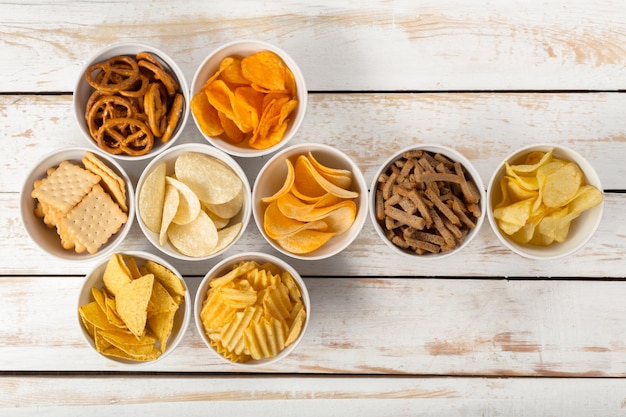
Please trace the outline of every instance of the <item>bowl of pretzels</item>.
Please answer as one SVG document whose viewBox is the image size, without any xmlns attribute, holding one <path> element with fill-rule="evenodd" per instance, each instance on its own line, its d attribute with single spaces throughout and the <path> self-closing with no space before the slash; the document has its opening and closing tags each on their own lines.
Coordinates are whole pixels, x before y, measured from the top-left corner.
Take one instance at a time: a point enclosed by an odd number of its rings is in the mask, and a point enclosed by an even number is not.
<svg viewBox="0 0 626 417">
<path fill-rule="evenodd" d="M 175 62 L 162 51 L 152 46 L 140 43 L 127 42 L 113 45 L 102 49 L 91 58 L 80 72 L 74 91 L 73 102 L 75 117 L 84 136 L 91 145 L 119 160 L 133 160 L 150 158 L 170 147 L 179 138 L 188 117 L 188 87 L 182 72 Z"/>
<path fill-rule="evenodd" d="M 485 218 L 485 190 L 480 176 L 469 160 L 456 150 L 445 146 L 433 145 L 415 145 L 402 149 L 390 156 L 380 167 L 373 178 L 370 196 L 370 214 L 375 228 L 381 238 L 395 253 L 429 260 L 440 259 L 457 253 L 469 244 L 477 234 Z"/>
</svg>

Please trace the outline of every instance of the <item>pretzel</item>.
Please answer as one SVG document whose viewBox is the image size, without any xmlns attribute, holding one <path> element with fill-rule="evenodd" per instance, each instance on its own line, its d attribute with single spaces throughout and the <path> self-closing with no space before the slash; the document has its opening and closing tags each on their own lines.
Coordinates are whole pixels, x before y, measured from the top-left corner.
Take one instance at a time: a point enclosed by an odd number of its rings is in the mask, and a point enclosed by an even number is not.
<svg viewBox="0 0 626 417">
<path fill-rule="evenodd" d="M 105 151 L 114 154 L 142 155 L 152 149 L 155 139 L 160 138 L 163 143 L 168 141 L 178 125 L 184 104 L 184 97 L 179 91 L 179 84 L 162 63 L 153 54 L 144 51 L 132 56 L 119 55 L 92 65 L 85 72 L 85 79 L 94 90 L 88 99 L 85 109 L 85 117 L 91 137 Z"/>
<path fill-rule="evenodd" d="M 96 141 L 99 147 L 112 154 L 119 154 L 123 153 L 134 156 L 144 155 L 151 150 L 154 143 L 154 136 L 148 126 L 142 121 L 132 118 L 122 118 L 107 119 L 99 128 L 96 135 Z"/>
</svg>

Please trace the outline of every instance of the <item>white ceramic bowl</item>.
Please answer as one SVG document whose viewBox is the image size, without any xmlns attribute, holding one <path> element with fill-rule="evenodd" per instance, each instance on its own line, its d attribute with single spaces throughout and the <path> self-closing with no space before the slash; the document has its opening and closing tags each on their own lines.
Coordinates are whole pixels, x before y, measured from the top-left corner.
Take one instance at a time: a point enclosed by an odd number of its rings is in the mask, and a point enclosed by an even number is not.
<svg viewBox="0 0 626 417">
<path fill-rule="evenodd" d="M 289 355 L 297 346 L 301 342 L 310 321 L 311 311 L 311 307 L 309 294 L 304 282 L 300 275 L 291 265 L 277 257 L 268 254 L 255 252 L 245 252 L 226 258 L 217 264 L 205 275 L 198 288 L 195 299 L 194 308 L 194 317 L 198 333 L 201 337 L 205 344 L 214 354 L 225 362 L 244 367 L 253 367 L 268 366 L 274 364 Z M 297 339 L 274 357 L 269 359 L 252 360 L 242 363 L 234 363 L 217 352 L 211 345 L 205 332 L 201 317 L 200 316 L 209 288 L 210 283 L 214 278 L 222 276 L 232 270 L 233 266 L 246 261 L 255 261 L 260 264 L 268 263 L 272 264 L 282 271 L 287 271 L 294 279 L 299 287 L 306 313 L 306 318 L 299 335 Z"/>
<path fill-rule="evenodd" d="M 369 206 L 370 208 L 370 217 L 376 231 L 385 244 L 395 253 L 401 255 L 419 259 L 430 260 L 439 260 L 453 255 L 464 249 L 477 235 L 484 221 L 486 204 L 485 201 L 485 189 L 481 178 L 471 162 L 463 155 L 457 151 L 447 146 L 432 144 L 425 144 L 423 145 L 412 145 L 404 148 L 396 152 L 385 160 L 377 171 L 373 178 L 370 190 Z M 432 154 L 441 154 L 453 162 L 460 162 L 475 184 L 480 194 L 480 201 L 481 215 L 475 221 L 475 228 L 470 230 L 461 243 L 457 244 L 456 248 L 450 251 L 435 253 L 425 253 L 420 255 L 413 251 L 396 246 L 387 236 L 384 228 L 376 217 L 376 191 L 379 177 L 388 170 L 391 165 L 401 158 L 404 153 L 413 150 L 421 150 L 426 151 Z"/>
<path fill-rule="evenodd" d="M 110 255 L 123 241 L 132 227 L 135 211 L 134 189 L 131 181 L 122 167 L 115 161 L 107 155 L 99 151 L 85 148 L 65 148 L 53 152 L 43 157 L 28 174 L 22 186 L 20 197 L 20 209 L 22 221 L 27 232 L 34 243 L 45 252 L 59 259 L 70 261 L 92 261 Z M 36 199 L 31 196 L 35 180 L 45 179 L 47 170 L 57 166 L 63 161 L 69 161 L 82 167 L 81 159 L 85 156 L 88 151 L 94 154 L 119 176 L 123 179 L 126 186 L 126 204 L 128 208 L 128 217 L 127 221 L 118 232 L 109 238 L 108 242 L 101 247 L 95 254 L 90 254 L 86 251 L 82 253 L 76 253 L 73 249 L 69 250 L 64 249 L 55 228 L 50 228 L 46 226 L 41 218 L 35 216 Z"/>
<path fill-rule="evenodd" d="M 253 217 L 260 232 L 270 245 L 282 253 L 293 258 L 305 260 L 316 260 L 328 258 L 339 253 L 351 244 L 361 231 L 367 217 L 368 205 L 368 190 L 362 173 L 354 161 L 344 153 L 336 148 L 325 144 L 309 143 L 290 146 L 280 151 L 269 159 L 261 169 L 255 181 L 252 194 Z M 355 201 L 357 208 L 356 218 L 351 227 L 345 232 L 333 237 L 321 247 L 309 253 L 301 254 L 295 254 L 284 249 L 264 232 L 264 215 L 267 204 L 262 202 L 262 198 L 275 194 L 283 186 L 287 172 L 287 166 L 284 160 L 288 159 L 294 164 L 299 155 L 306 155 L 310 152 L 322 164 L 332 168 L 349 170 L 353 173 L 352 190 L 360 193 Z"/>
<path fill-rule="evenodd" d="M 194 261 L 206 260 L 220 255 L 234 245 L 244 233 L 249 222 L 251 211 L 251 188 L 245 173 L 238 163 L 231 157 L 218 149 L 207 144 L 192 144 L 182 144 L 167 150 L 152 160 L 146 167 L 139 178 L 136 189 L 136 195 L 137 219 L 143 233 L 154 246 L 165 254 L 181 260 Z M 162 247 L 159 243 L 159 235 L 148 228 L 142 218 L 141 213 L 139 213 L 139 200 L 142 188 L 147 176 L 158 164 L 165 162 L 167 175 L 173 174 L 175 161 L 181 155 L 188 152 L 194 152 L 204 154 L 213 157 L 222 162 L 233 170 L 241 180 L 243 185 L 244 199 L 241 210 L 232 218 L 230 224 L 241 222 L 242 226 L 238 236 L 226 247 L 205 257 L 193 257 L 185 255 L 180 252 L 168 241 Z"/>
<path fill-rule="evenodd" d="M 504 159 L 493 173 L 488 186 L 487 210 L 489 222 L 493 231 L 501 242 L 511 250 L 519 255 L 530 259 L 543 260 L 552 260 L 568 256 L 576 252 L 584 246 L 595 233 L 601 221 L 603 210 L 604 202 L 582 213 L 579 217 L 572 221 L 567 238 L 563 243 L 554 243 L 548 246 L 539 246 L 528 244 L 519 244 L 512 240 L 500 230 L 493 215 L 494 207 L 502 197 L 500 182 L 505 174 L 505 165 L 507 161 L 512 164 L 522 162 L 529 153 L 535 151 L 546 152 L 553 148 L 554 157 L 574 162 L 580 167 L 584 174 L 586 183 L 595 187 L 602 191 L 602 184 L 596 172 L 589 162 L 579 153 L 562 145 L 545 143 L 526 146 L 513 152 Z"/>
<path fill-rule="evenodd" d="M 102 62 L 115 56 L 122 55 L 134 56 L 141 52 L 148 52 L 155 56 L 176 80 L 179 85 L 179 92 L 183 94 L 184 100 L 183 109 L 176 128 L 168 141 L 163 143 L 156 138 L 152 149 L 144 155 L 136 156 L 122 154 L 110 155 L 115 159 L 132 161 L 151 158 L 172 146 L 179 138 L 187 121 L 189 114 L 189 95 L 188 86 L 182 71 L 173 59 L 163 51 L 153 46 L 135 42 L 125 42 L 112 45 L 102 49 L 89 59 L 81 70 L 76 83 L 73 98 L 73 106 L 76 121 L 86 141 L 95 148 L 100 149 L 90 134 L 85 117 L 87 102 L 94 89 L 86 82 L 85 72 L 91 65 Z"/>
<path fill-rule="evenodd" d="M 260 51 L 267 50 L 276 53 L 293 73 L 296 84 L 298 105 L 293 114 L 292 120 L 286 130 L 283 139 L 275 145 L 265 149 L 255 149 L 246 144 L 234 145 L 219 137 L 212 137 L 205 134 L 200 128 L 195 116 L 192 111 L 192 116 L 198 129 L 208 142 L 229 154 L 240 157 L 255 157 L 269 154 L 283 147 L 294 137 L 303 121 L 307 105 L 307 87 L 301 71 L 296 63 L 285 51 L 274 45 L 259 40 L 241 40 L 228 43 L 218 48 L 209 54 L 198 67 L 191 83 L 191 98 L 200 91 L 208 79 L 218 70 L 220 62 L 225 58 L 234 55 L 244 57 Z"/>
<path fill-rule="evenodd" d="M 104 355 L 96 350 L 94 340 L 88 333 L 84 327 L 79 313 L 78 308 L 93 301 L 91 290 L 94 286 L 99 289 L 104 288 L 103 277 L 109 258 L 106 258 L 98 263 L 86 276 L 80 289 L 76 311 L 77 323 L 81 331 L 82 336 L 87 344 L 92 347 L 94 352 L 111 362 L 124 365 L 131 365 L 134 367 L 150 365 L 161 361 L 174 351 L 183 338 L 191 319 L 191 311 L 192 305 L 189 290 L 185 282 L 186 291 L 184 297 L 174 317 L 174 323 L 171 335 L 169 337 L 166 350 L 157 359 L 150 361 L 136 361 Z M 173 266 L 163 259 L 147 252 L 141 251 L 131 251 L 122 253 L 123 256 L 133 256 L 140 267 L 145 261 L 150 260 L 163 266 L 173 272 L 184 281 L 183 277 Z"/>
</svg>

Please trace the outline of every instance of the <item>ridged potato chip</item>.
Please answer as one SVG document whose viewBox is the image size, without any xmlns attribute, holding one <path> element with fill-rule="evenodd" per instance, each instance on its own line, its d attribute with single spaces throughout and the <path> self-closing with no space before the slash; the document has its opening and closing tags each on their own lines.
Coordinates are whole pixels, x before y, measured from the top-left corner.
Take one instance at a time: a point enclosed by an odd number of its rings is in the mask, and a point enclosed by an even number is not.
<svg viewBox="0 0 626 417">
<path fill-rule="evenodd" d="M 200 313 L 203 329 L 211 344 L 220 355 L 233 362 L 243 362 L 274 357 L 297 339 L 302 330 L 306 313 L 302 300 L 302 295 L 298 286 L 292 276 L 286 271 L 281 271 L 274 265 L 270 263 L 262 265 L 254 261 L 245 261 L 232 266 L 231 270 L 225 274 L 211 280 Z"/>
</svg>

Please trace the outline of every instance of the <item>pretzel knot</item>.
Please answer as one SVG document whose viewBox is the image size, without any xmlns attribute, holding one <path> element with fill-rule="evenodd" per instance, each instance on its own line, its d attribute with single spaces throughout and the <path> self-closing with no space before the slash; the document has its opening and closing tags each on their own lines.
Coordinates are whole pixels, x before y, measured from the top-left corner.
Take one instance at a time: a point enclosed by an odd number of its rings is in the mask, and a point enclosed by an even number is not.
<svg viewBox="0 0 626 417">
<path fill-rule="evenodd" d="M 126 154 L 134 156 L 144 155 L 152 149 L 154 142 L 154 136 L 148 126 L 142 121 L 134 118 L 124 117 L 120 117 L 106 120 L 99 128 L 96 134 L 96 141 L 99 147 L 112 154 Z"/>
<path fill-rule="evenodd" d="M 108 93 L 115 93 L 129 88 L 139 79 L 140 73 L 138 64 L 132 57 L 124 56 L 115 56 L 101 63 L 97 63 L 89 67 L 85 73 L 87 82 L 95 89 Z"/>
</svg>

